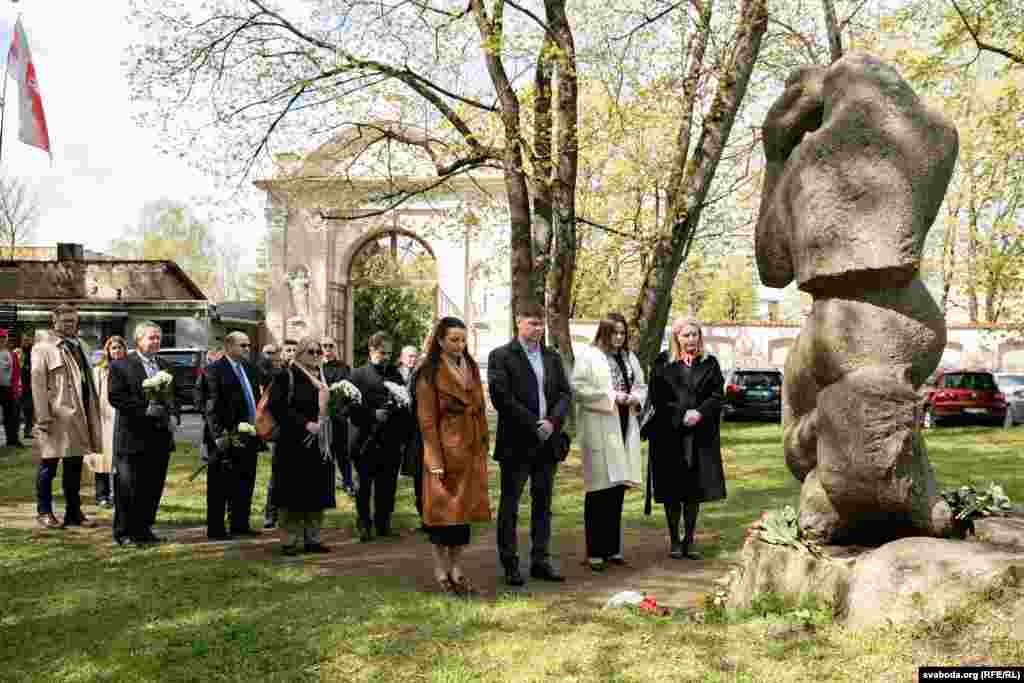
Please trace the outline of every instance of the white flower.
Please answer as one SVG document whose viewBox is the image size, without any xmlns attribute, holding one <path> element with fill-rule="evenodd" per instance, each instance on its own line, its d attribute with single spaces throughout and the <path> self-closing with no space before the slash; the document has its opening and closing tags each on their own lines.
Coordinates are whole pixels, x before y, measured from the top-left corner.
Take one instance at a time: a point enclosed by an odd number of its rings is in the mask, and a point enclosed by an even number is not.
<svg viewBox="0 0 1024 683">
<path fill-rule="evenodd" d="M 142 385 L 144 389 L 149 389 L 160 390 L 170 385 L 173 381 L 173 375 L 161 369 L 156 375 L 143 381 Z"/>
<path fill-rule="evenodd" d="M 252 424 L 245 422 L 239 422 L 237 429 L 238 433 L 243 434 L 250 434 L 255 435 L 256 431 L 254 426 Z"/>
<path fill-rule="evenodd" d="M 391 395 L 391 399 L 398 405 L 401 407 L 408 407 L 411 401 L 409 393 L 405 386 L 390 381 L 382 382 Z"/>
<path fill-rule="evenodd" d="M 348 402 L 355 403 L 361 403 L 362 399 L 361 392 L 354 384 L 347 380 L 342 380 L 331 385 L 329 389 L 332 394 L 338 394 L 344 397 Z"/>
</svg>

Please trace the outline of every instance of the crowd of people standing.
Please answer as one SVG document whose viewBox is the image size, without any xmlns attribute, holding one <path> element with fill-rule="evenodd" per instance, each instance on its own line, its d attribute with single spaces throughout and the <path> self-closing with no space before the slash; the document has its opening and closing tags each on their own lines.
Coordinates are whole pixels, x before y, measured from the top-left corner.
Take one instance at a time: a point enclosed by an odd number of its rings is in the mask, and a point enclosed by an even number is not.
<svg viewBox="0 0 1024 683">
<path fill-rule="evenodd" d="M 207 536 L 214 541 L 261 534 L 250 526 L 259 453 L 271 450 L 271 475 L 265 503 L 264 527 L 284 529 L 283 555 L 331 552 L 321 538 L 325 510 L 336 507 L 338 490 L 355 497 L 359 541 L 398 535 L 392 524 L 398 478 L 402 471 L 413 477 L 421 529 L 430 541 L 436 582 L 445 593 L 471 596 L 477 591 L 460 563 L 474 524 L 493 519 L 488 483 L 489 455 L 498 463 L 497 558 L 508 586 L 524 585 L 517 538 L 519 504 L 528 481 L 531 489 L 529 578 L 560 583 L 565 577 L 551 561 L 552 505 L 558 468 L 569 452 L 570 437 L 565 428 L 574 405 L 579 408 L 575 434 L 583 463 L 586 564 L 594 572 L 630 563 L 621 524 L 626 493 L 646 487 L 646 511 L 652 501 L 663 504 L 672 559 L 696 558 L 695 533 L 699 504 L 726 497 L 718 431 L 724 380 L 716 359 L 704 353 L 700 324 L 682 318 L 673 323 L 669 350 L 658 357 L 649 378 L 630 349 L 627 320 L 614 312 L 601 321 L 592 344 L 577 349 L 573 371 L 568 374 L 558 353 L 544 345 L 544 311 L 527 307 L 516 314 L 516 338 L 489 353 L 485 378 L 468 348 L 466 324 L 455 317 L 440 318 L 422 348 L 406 346 L 393 365 L 394 340 L 383 331 L 369 337 L 367 362 L 353 370 L 340 359 L 334 339 L 309 337 L 264 346 L 260 363 L 252 363 L 252 341 L 242 331 L 227 334 L 222 352 L 212 352 L 195 392 L 204 420 L 202 449 L 206 470 Z M 167 363 L 160 357 L 161 327 L 148 321 L 135 327 L 132 347 L 121 336 L 107 339 L 98 366 L 91 369 L 77 335 L 78 311 L 65 303 L 53 310 L 51 326 L 16 356 L 0 344 L 0 399 L 6 417 L 26 393 L 31 397 L 33 445 L 39 460 L 37 491 L 39 525 L 52 529 L 93 524 L 83 513 L 79 491 L 83 463 L 95 473 L 97 505 L 114 507 L 113 539 L 121 546 L 140 546 L 161 542 L 153 531 L 174 445 L 174 393 L 160 394 Z M 350 381 L 361 399 L 331 410 L 330 387 Z M 63 467 L 64 520 L 55 517 L 51 489 L 60 463 Z M 253 425 L 268 415 L 275 429 L 270 439 L 259 438 Z M 486 393 L 498 416 L 492 450 Z M 641 439 L 651 442 L 647 473 L 642 470 Z M 406 401 L 396 401 L 394 386 L 404 387 Z"/>
</svg>

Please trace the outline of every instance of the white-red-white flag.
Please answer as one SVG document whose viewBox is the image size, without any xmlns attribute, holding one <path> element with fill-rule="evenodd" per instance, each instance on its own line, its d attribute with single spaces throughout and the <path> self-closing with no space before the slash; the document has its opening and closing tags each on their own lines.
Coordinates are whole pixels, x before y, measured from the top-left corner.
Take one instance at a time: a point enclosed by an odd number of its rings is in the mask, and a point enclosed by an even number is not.
<svg viewBox="0 0 1024 683">
<path fill-rule="evenodd" d="M 24 143 L 44 150 L 52 156 L 48 131 L 37 78 L 27 38 L 20 17 L 15 27 L 7 59 L 7 74 L 19 83 L 19 107 L 20 121 L 18 138 Z"/>
</svg>

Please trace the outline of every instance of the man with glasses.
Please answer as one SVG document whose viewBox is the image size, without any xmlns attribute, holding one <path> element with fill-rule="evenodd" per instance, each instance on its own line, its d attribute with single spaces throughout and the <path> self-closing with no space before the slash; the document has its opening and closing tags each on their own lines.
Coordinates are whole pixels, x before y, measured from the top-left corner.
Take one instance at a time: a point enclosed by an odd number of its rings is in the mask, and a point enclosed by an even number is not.
<svg viewBox="0 0 1024 683">
<path fill-rule="evenodd" d="M 31 380 L 36 424 L 34 447 L 39 460 L 37 480 L 37 522 L 46 529 L 54 529 L 62 527 L 53 514 L 52 483 L 59 465 L 63 463 L 62 484 L 65 502 L 64 526 L 93 526 L 81 510 L 80 489 L 84 455 L 102 452 L 102 429 L 98 397 L 93 380 L 92 370 L 78 335 L 79 319 L 78 309 L 68 304 L 59 304 L 51 314 L 52 330 L 42 333 L 33 347 Z"/>
<path fill-rule="evenodd" d="M 356 491 L 354 486 L 351 460 L 348 452 L 348 415 L 340 415 L 332 419 L 333 432 L 332 449 L 337 468 L 336 479 L 336 488 L 344 490 L 349 496 L 355 496 Z M 345 363 L 339 359 L 337 345 L 334 339 L 325 336 L 321 342 L 323 353 L 322 369 L 325 381 L 330 385 L 343 380 L 349 380 L 351 373 L 351 368 Z"/>
<path fill-rule="evenodd" d="M 408 409 L 395 406 L 391 399 L 391 393 L 384 385 L 385 380 L 404 386 L 403 379 L 395 367 L 389 364 L 392 355 L 393 341 L 386 332 L 376 332 L 369 339 L 369 363 L 353 371 L 351 380 L 362 394 L 362 405 L 353 407 L 351 418 L 357 430 L 353 443 L 352 456 L 358 469 L 359 481 L 356 498 L 360 539 L 364 543 L 373 539 L 374 533 L 382 537 L 397 536 L 390 526 L 403 450 L 411 425 L 411 415 Z M 372 494 L 374 501 L 374 511 L 371 519 L 370 500 Z"/>
<path fill-rule="evenodd" d="M 257 466 L 257 454 L 262 445 L 252 434 L 238 434 L 238 425 L 243 422 L 251 425 L 255 423 L 256 406 L 260 398 L 262 382 L 258 370 L 245 359 L 252 347 L 247 334 L 236 331 L 225 336 L 225 356 L 207 369 L 207 396 L 204 408 L 210 451 L 207 479 L 207 535 L 210 540 L 224 540 L 236 536 L 254 536 L 260 533 L 251 529 L 249 520 Z M 230 536 L 224 526 L 225 505 L 230 511 Z"/>
<path fill-rule="evenodd" d="M 296 350 L 298 343 L 296 340 L 290 339 L 286 339 L 283 343 L 282 358 L 282 367 L 287 367 L 294 361 Z"/>
</svg>

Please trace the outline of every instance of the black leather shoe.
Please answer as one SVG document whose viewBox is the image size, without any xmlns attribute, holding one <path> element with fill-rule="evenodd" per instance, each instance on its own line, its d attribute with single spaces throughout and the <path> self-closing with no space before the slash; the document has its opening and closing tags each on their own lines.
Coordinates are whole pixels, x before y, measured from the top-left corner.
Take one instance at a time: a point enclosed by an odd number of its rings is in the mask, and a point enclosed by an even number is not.
<svg viewBox="0 0 1024 683">
<path fill-rule="evenodd" d="M 158 536 L 150 529 L 146 529 L 143 533 L 141 537 L 142 542 L 150 544 L 160 544 L 164 542 L 162 538 Z"/>
<path fill-rule="evenodd" d="M 305 552 L 312 553 L 327 553 L 331 552 L 331 548 L 321 543 L 306 543 L 304 547 Z"/>
<path fill-rule="evenodd" d="M 541 563 L 532 565 L 530 573 L 531 577 L 536 579 L 553 582 L 565 582 L 565 577 L 557 572 L 549 563 Z"/>
<path fill-rule="evenodd" d="M 63 525 L 66 527 L 77 527 L 90 528 L 95 526 L 95 523 L 90 520 L 82 513 L 79 511 L 77 515 L 68 515 L 66 514 Z"/>
<path fill-rule="evenodd" d="M 137 547 L 138 543 L 129 537 L 121 536 L 114 536 L 114 542 L 119 546 L 129 548 Z"/>
<path fill-rule="evenodd" d="M 222 541 L 233 540 L 234 537 L 226 532 L 220 532 L 218 533 L 208 533 L 207 536 L 208 540 L 213 541 Z"/>
<path fill-rule="evenodd" d="M 258 537 L 262 535 L 262 532 L 252 529 L 246 529 L 242 530 L 231 530 L 231 535 L 241 537 Z"/>
<path fill-rule="evenodd" d="M 517 587 L 525 585 L 525 580 L 520 571 L 518 566 L 505 567 L 505 583 L 510 586 Z"/>
<path fill-rule="evenodd" d="M 37 523 L 41 526 L 48 529 L 58 529 L 63 528 L 61 524 L 52 513 L 45 513 L 37 515 Z"/>
<path fill-rule="evenodd" d="M 263 525 L 263 529 L 267 530 L 274 529 L 277 525 L 276 520 L 266 520 Z"/>
</svg>

